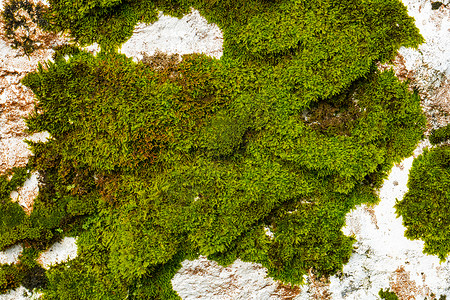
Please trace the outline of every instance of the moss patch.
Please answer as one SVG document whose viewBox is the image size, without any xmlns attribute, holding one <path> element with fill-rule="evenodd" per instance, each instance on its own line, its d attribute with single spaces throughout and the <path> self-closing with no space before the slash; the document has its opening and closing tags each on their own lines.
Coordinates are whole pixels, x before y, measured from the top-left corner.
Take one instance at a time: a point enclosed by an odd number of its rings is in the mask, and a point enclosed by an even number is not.
<svg viewBox="0 0 450 300">
<path fill-rule="evenodd" d="M 436 255 L 443 261 L 450 254 L 450 239 L 449 230 L 450 218 L 448 214 L 450 195 L 448 187 L 450 186 L 450 146 L 442 146 L 431 150 L 425 149 L 422 155 L 415 159 L 410 173 L 407 185 L 409 189 L 401 201 L 396 203 L 397 214 L 403 218 L 403 223 L 407 229 L 404 235 L 410 239 L 420 239 L 425 242 L 424 253 Z"/>
<path fill-rule="evenodd" d="M 169 282 L 184 259 L 206 255 L 224 265 L 231 264 L 236 258 L 263 264 L 273 278 L 294 284 L 304 284 L 303 277 L 311 267 L 318 276 L 335 274 L 349 260 L 354 239 L 341 233 L 346 213 L 360 203 L 377 203 L 376 191 L 394 163 L 409 155 L 422 135 L 425 124 L 417 94 L 413 94 L 391 72 L 376 72 L 375 62 L 389 60 L 400 46 L 416 46 L 423 40 L 399 1 L 323 1 L 316 2 L 294 1 L 83 1 L 76 4 L 50 0 L 49 19 L 54 30 L 70 29 L 79 44 L 100 43 L 103 50 L 96 57 L 71 46 L 58 49 L 53 63 L 49 62 L 24 78 L 23 83 L 34 91 L 38 102 L 35 113 L 26 120 L 30 132 L 49 131 L 53 139 L 46 143 L 30 143 L 34 154 L 28 167 L 41 173 L 43 185 L 25 232 L 34 232 L 33 236 L 17 236 L 5 244 L 25 240 L 40 248 L 63 231 L 78 235 L 78 256 L 75 260 L 52 268 L 47 272 L 48 286 L 44 291 L 47 299 L 178 299 Z M 113 51 L 130 36 L 137 21 L 153 22 L 158 8 L 178 17 L 190 7 L 197 7 L 207 19 L 223 28 L 225 39 L 224 57 L 219 60 L 196 54 L 182 56 L 182 60 L 164 55 L 149 57 L 138 63 Z M 275 236 L 271 240 L 264 232 L 264 227 L 270 227 Z"/>
<path fill-rule="evenodd" d="M 429 139 L 431 144 L 434 145 L 438 144 L 447 140 L 450 139 L 450 124 L 447 125 L 432 131 L 430 136 Z"/>
</svg>

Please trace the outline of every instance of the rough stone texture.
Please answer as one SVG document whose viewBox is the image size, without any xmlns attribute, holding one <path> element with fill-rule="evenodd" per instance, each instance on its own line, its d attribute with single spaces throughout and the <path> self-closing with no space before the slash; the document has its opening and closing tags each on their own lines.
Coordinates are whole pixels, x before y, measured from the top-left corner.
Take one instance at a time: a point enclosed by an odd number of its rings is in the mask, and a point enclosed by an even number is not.
<svg viewBox="0 0 450 300">
<path fill-rule="evenodd" d="M 41 299 L 42 293 L 38 292 L 39 291 L 32 292 L 28 290 L 25 287 L 21 286 L 17 288 L 17 289 L 9 291 L 8 293 L 0 295 L 0 299 L 3 300 L 32 300 Z"/>
<path fill-rule="evenodd" d="M 40 255 L 37 260 L 38 263 L 42 265 L 43 268 L 48 269 L 53 265 L 61 263 L 73 259 L 77 256 L 77 250 L 76 241 L 77 239 L 73 237 L 65 237 L 60 241 L 52 245 L 49 249 L 42 253 Z"/>
<path fill-rule="evenodd" d="M 9 60 L 9 65 L 3 65 L 0 63 L 0 175 L 13 167 L 20 167 L 26 165 L 28 158 L 31 154 L 24 140 L 28 139 L 34 141 L 43 141 L 48 137 L 48 133 L 38 133 L 31 135 L 24 133 L 26 126 L 25 122 L 23 118 L 29 115 L 34 110 L 34 96 L 31 91 L 20 83 L 20 80 L 29 72 L 35 69 L 37 65 L 37 61 L 43 57 L 47 59 L 51 57 L 51 51 L 47 50 L 47 56 L 38 56 L 33 66 L 30 61 L 23 63 L 21 59 L 15 59 L 6 55 L 5 60 Z M 3 41 L 0 40 L 0 49 L 8 48 L 8 45 L 2 45 Z M 12 71 L 15 65 L 23 71 Z"/>
<path fill-rule="evenodd" d="M 13 246 L 12 246 L 3 251 L 0 251 L 0 265 L 3 264 L 12 264 L 17 262 L 18 260 L 19 255 L 22 253 L 23 249 L 22 245 L 15 245 Z"/>
<path fill-rule="evenodd" d="M 202 53 L 217 58 L 221 58 L 223 50 L 222 46 L 223 42 L 223 37 L 221 32 L 217 25 L 208 23 L 200 14 L 197 10 L 192 10 L 192 12 L 180 19 L 160 14 L 159 20 L 150 25 L 138 24 L 135 29 L 133 36 L 123 45 L 120 51 L 128 56 L 133 57 L 136 61 L 142 59 L 142 52 L 152 55 L 159 51 L 169 54 L 177 54 Z"/>
<path fill-rule="evenodd" d="M 344 266 L 343 273 L 338 276 L 334 276 L 330 278 L 331 283 L 329 288 L 333 295 L 333 299 L 378 299 L 378 291 L 382 288 L 387 288 L 400 293 L 401 299 L 422 299 L 426 296 L 430 296 L 432 292 L 438 295 L 450 293 L 450 285 L 447 276 L 450 271 L 450 265 L 448 261 L 440 264 L 438 257 L 426 255 L 422 253 L 424 242 L 416 240 L 412 241 L 405 238 L 401 218 L 397 218 L 394 207 L 396 199 L 401 199 L 407 190 L 406 184 L 409 171 L 412 165 L 413 157 L 409 157 L 393 168 L 389 177 L 385 182 L 379 194 L 381 200 L 379 204 L 373 207 L 360 206 L 353 210 L 347 215 L 346 226 L 342 231 L 347 235 L 354 235 L 358 241 L 354 244 L 354 252 L 348 264 Z M 415 298 L 407 298 L 408 293 L 413 293 Z"/>
<path fill-rule="evenodd" d="M 35 40 L 39 41 L 39 48 L 28 57 L 24 55 L 21 50 L 12 49 L 3 34 L 3 20 L 0 20 L 1 33 L 0 46 L 0 174 L 4 174 L 8 170 L 14 167 L 20 167 L 25 166 L 31 153 L 25 140 L 35 141 L 33 142 L 46 141 L 50 135 L 46 132 L 37 133 L 30 135 L 25 133 L 26 125 L 23 118 L 29 115 L 34 109 L 35 100 L 32 91 L 20 83 L 20 80 L 28 73 L 37 69 L 39 63 L 43 63 L 51 58 L 53 52 L 52 47 L 69 41 L 69 37 L 56 34 L 49 34 L 37 29 L 33 37 Z M 38 174 L 33 174 L 31 179 L 26 182 L 24 186 L 14 193 L 12 195 L 24 209 L 27 214 L 31 213 L 34 199 L 38 192 L 37 178 Z M 0 9 L 2 9 L 5 1 L 0 1 Z"/>
<path fill-rule="evenodd" d="M 416 25 L 427 42 L 419 46 L 418 50 L 401 48 L 399 52 L 404 58 L 404 64 L 406 69 L 413 73 L 413 85 L 420 91 L 423 107 L 429 122 L 429 129 L 436 128 L 446 125 L 450 122 L 450 16 L 450 1 L 440 1 L 444 3 L 437 11 L 432 9 L 431 1 L 427 0 L 403 0 L 403 2 L 408 9 L 410 15 L 415 18 Z"/>
<path fill-rule="evenodd" d="M 37 196 L 39 192 L 39 182 L 38 180 L 39 176 L 39 172 L 33 172 L 30 177 L 30 178 L 26 180 L 23 186 L 19 188 L 15 191 L 11 192 L 11 198 L 13 202 L 18 202 L 24 210 L 26 214 L 30 215 L 32 211 L 33 207 L 34 200 Z"/>
<path fill-rule="evenodd" d="M 212 300 L 227 299 L 292 299 L 300 293 L 300 288 L 287 286 L 280 284 L 270 278 L 266 278 L 267 270 L 258 264 L 243 262 L 237 259 L 230 267 L 221 267 L 216 262 L 207 260 L 204 256 L 194 261 L 187 260 L 182 263 L 183 267 L 179 271 L 172 280 L 172 284 L 179 294 L 183 299 L 210 299 Z"/>
</svg>

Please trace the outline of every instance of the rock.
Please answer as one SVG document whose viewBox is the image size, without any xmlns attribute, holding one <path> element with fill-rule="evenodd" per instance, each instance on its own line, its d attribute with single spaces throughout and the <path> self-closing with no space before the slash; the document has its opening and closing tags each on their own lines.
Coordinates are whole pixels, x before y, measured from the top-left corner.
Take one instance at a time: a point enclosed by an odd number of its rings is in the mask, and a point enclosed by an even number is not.
<svg viewBox="0 0 450 300">
<path fill-rule="evenodd" d="M 50 266 L 62 263 L 75 258 L 77 255 L 77 251 L 76 238 L 72 237 L 64 237 L 61 241 L 54 244 L 47 250 L 45 252 L 41 253 L 37 260 L 37 261 L 44 269 L 49 269 Z"/>
</svg>

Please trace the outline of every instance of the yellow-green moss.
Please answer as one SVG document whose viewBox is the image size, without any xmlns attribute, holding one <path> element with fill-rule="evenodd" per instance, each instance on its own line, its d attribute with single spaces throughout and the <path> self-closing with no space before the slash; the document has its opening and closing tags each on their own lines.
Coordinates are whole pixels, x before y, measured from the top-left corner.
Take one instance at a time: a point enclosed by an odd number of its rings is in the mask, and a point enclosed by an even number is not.
<svg viewBox="0 0 450 300">
<path fill-rule="evenodd" d="M 420 239 L 425 242 L 424 253 L 436 255 L 443 261 L 450 253 L 450 215 L 447 213 L 450 208 L 450 146 L 446 145 L 429 150 L 425 149 L 423 153 L 413 161 L 413 165 L 409 175 L 408 184 L 408 191 L 401 200 L 396 203 L 397 214 L 403 218 L 403 223 L 406 227 L 405 236 L 411 239 Z"/>
<path fill-rule="evenodd" d="M 36 202 L 29 229 L 37 232 L 30 242 L 48 241 L 62 228 L 78 235 L 78 258 L 48 271 L 49 284 L 44 292 L 49 299 L 177 299 L 169 281 L 184 259 L 205 255 L 225 265 L 238 258 L 263 264 L 273 278 L 296 284 L 304 283 L 303 276 L 311 268 L 320 275 L 330 275 L 341 269 L 349 259 L 354 239 L 341 233 L 346 213 L 357 204 L 377 202 L 374 188 L 379 187 L 392 165 L 411 153 L 422 134 L 425 123 L 417 95 L 408 92 L 407 85 L 398 81 L 392 72 L 376 72 L 375 62 L 389 60 L 400 46 L 416 46 L 423 40 L 401 3 L 397 1 L 288 1 L 98 1 L 86 0 L 73 5 L 63 1 L 50 0 L 49 19 L 54 30 L 70 29 L 79 44 L 100 43 L 103 51 L 95 57 L 72 46 L 58 49 L 53 62 L 25 77 L 23 83 L 33 90 L 38 100 L 36 111 L 27 121 L 30 132 L 48 130 L 54 139 L 46 143 L 30 143 L 35 156 L 30 160 L 30 168 L 40 171 L 44 185 Z M 156 8 L 180 16 L 191 6 L 198 8 L 207 19 L 217 23 L 224 32 L 224 57 L 219 60 L 196 54 L 183 56 L 181 63 L 170 57 L 146 57 L 140 64 L 112 51 L 130 36 L 136 21 L 156 21 Z M 273 240 L 263 233 L 267 225 L 274 232 Z"/>
</svg>

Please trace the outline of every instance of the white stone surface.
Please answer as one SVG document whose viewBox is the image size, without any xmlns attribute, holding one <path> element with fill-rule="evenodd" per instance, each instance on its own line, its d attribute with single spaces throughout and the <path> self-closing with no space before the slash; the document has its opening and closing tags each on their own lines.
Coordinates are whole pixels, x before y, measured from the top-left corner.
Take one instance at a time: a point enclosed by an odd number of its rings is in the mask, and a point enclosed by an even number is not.
<svg viewBox="0 0 450 300">
<path fill-rule="evenodd" d="M 259 264 L 243 262 L 238 259 L 230 266 L 225 268 L 218 265 L 216 262 L 207 260 L 204 256 L 194 261 L 187 260 L 182 263 L 182 267 L 172 280 L 172 284 L 174 288 L 179 294 L 182 299 L 203 299 L 207 300 L 244 299 L 285 299 L 282 297 L 292 296 L 296 292 L 284 287 L 272 279 L 266 277 L 267 273 L 266 269 Z"/>
<path fill-rule="evenodd" d="M 37 196 L 39 192 L 39 182 L 38 180 L 39 176 L 39 172 L 33 172 L 31 175 L 17 191 L 12 191 L 10 196 L 13 202 L 18 202 L 27 214 L 31 214 L 33 207 L 34 201 Z"/>
<path fill-rule="evenodd" d="M 15 136 L 7 137 L 0 139 L 0 173 L 13 167 L 20 167 L 26 165 L 31 154 L 29 147 L 25 142 L 25 140 L 29 140 L 35 142 L 45 142 L 48 140 L 49 136 L 48 132 L 44 132 L 40 133 L 36 133 L 30 136 Z"/>
<path fill-rule="evenodd" d="M 22 286 L 21 286 L 16 289 L 12 290 L 5 294 L 0 295 L 0 300 L 34 300 L 41 299 L 42 293 L 35 291 L 36 292 L 31 292 Z"/>
<path fill-rule="evenodd" d="M 42 266 L 43 268 L 48 269 L 53 265 L 68 261 L 75 258 L 77 255 L 77 251 L 76 238 L 72 237 L 64 237 L 61 241 L 54 244 L 46 251 L 40 254 L 39 258 L 37 260 Z"/>
<path fill-rule="evenodd" d="M 429 123 L 429 129 L 435 129 L 450 123 L 450 17 L 450 1 L 441 0 L 441 2 L 447 3 L 436 10 L 432 10 L 431 5 L 432 1 L 426 0 L 402 0 L 407 7 L 410 15 L 415 18 L 416 24 L 425 40 L 425 43 L 419 46 L 418 50 L 401 48 L 399 52 L 403 57 L 406 69 L 414 74 L 413 83 L 420 93 L 422 100 L 423 108 Z"/>
<path fill-rule="evenodd" d="M 23 249 L 22 245 L 15 245 L 11 247 L 10 247 L 3 251 L 0 251 L 0 265 L 3 264 L 10 264 L 17 263 L 19 260 L 19 255 L 22 253 Z"/>
<path fill-rule="evenodd" d="M 406 68 L 410 69 L 415 69 L 427 66 L 431 69 L 450 76 L 450 24 L 450 9 L 443 6 L 437 10 L 432 10 L 431 5 L 432 1 L 426 0 L 401 0 L 408 9 L 408 14 L 414 18 L 415 22 L 426 42 L 419 46 L 418 50 L 406 48 L 401 48 L 400 52 L 407 60 Z"/>
<path fill-rule="evenodd" d="M 448 260 L 441 264 L 436 256 L 430 256 L 422 253 L 424 243 L 419 240 L 411 241 L 404 237 L 405 228 L 402 224 L 402 219 L 397 217 L 394 207 L 396 199 L 400 200 L 407 191 L 406 185 L 409 171 L 412 165 L 413 157 L 409 157 L 393 168 L 389 177 L 385 182 L 380 191 L 380 203 L 372 208 L 363 205 L 356 208 L 347 215 L 346 224 L 342 231 L 347 235 L 352 235 L 356 237 L 354 253 L 349 262 L 344 267 L 341 279 L 336 276 L 332 277 L 329 289 L 335 299 L 378 299 L 378 291 L 382 288 L 388 288 L 394 279 L 394 272 L 399 269 L 403 269 L 409 273 L 411 283 L 405 284 L 403 292 L 411 288 L 411 284 L 416 286 L 415 299 L 423 299 L 431 294 L 450 296 L 450 284 L 448 277 L 450 270 L 450 265 Z"/>
<path fill-rule="evenodd" d="M 151 55 L 158 51 L 170 54 L 178 53 L 178 54 L 203 53 L 213 57 L 220 58 L 222 54 L 223 35 L 217 25 L 208 23 L 200 14 L 197 10 L 192 10 L 192 12 L 180 19 L 160 14 L 159 20 L 150 25 L 138 24 L 135 29 L 133 36 L 127 42 L 122 45 L 120 52 L 134 58 L 135 61 L 142 59 L 141 51 Z"/>
</svg>

